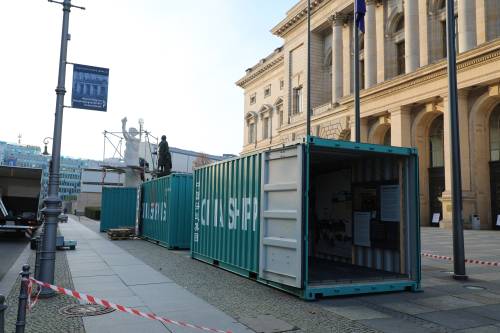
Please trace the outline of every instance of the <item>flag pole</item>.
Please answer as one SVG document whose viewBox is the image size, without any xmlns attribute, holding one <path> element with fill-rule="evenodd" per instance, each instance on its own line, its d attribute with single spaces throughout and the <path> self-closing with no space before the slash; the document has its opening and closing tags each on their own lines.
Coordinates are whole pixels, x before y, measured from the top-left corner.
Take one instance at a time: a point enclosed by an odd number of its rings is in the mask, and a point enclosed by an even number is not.
<svg viewBox="0 0 500 333">
<path fill-rule="evenodd" d="M 462 214 L 462 195 L 461 172 L 461 162 L 459 142 L 458 99 L 457 98 L 458 92 L 457 83 L 455 25 L 454 0 L 447 0 L 446 13 L 447 27 L 447 45 L 448 67 L 448 83 L 449 89 L 448 94 L 451 141 L 444 144 L 451 144 L 452 160 L 452 210 L 453 238 L 454 278 L 458 280 L 467 280 L 465 265 L 464 240 Z"/>
<path fill-rule="evenodd" d="M 311 2 L 312 1 L 308 0 L 307 5 L 307 64 L 307 104 L 306 109 L 307 107 L 306 113 L 307 111 L 306 118 L 306 140 L 310 140 L 309 139 L 311 127 Z"/>
</svg>

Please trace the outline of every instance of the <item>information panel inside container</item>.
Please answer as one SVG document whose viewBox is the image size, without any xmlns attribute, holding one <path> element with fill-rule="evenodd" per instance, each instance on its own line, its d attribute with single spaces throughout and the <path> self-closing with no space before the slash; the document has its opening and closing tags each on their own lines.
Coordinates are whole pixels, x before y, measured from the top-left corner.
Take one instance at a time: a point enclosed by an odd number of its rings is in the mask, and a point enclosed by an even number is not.
<svg viewBox="0 0 500 333">
<path fill-rule="evenodd" d="M 239 274 L 257 273 L 258 269 L 259 249 L 259 213 L 261 177 L 261 154 L 256 154 L 210 165 L 194 171 L 194 201 L 192 245 L 192 257 L 222 266 Z"/>
</svg>

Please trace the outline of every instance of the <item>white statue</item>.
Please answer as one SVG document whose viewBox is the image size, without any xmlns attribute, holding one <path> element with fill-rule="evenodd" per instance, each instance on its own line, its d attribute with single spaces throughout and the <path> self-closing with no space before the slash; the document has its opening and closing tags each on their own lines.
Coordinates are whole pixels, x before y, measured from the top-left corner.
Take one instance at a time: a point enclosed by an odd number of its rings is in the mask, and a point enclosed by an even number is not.
<svg viewBox="0 0 500 333">
<path fill-rule="evenodd" d="M 126 147 L 124 157 L 125 164 L 128 166 L 139 166 L 139 154 L 140 140 L 139 133 L 137 129 L 133 127 L 129 128 L 128 133 L 126 129 L 127 118 L 126 117 L 122 119 L 122 130 L 126 143 Z"/>
<path fill-rule="evenodd" d="M 140 171 L 129 167 L 139 167 L 139 154 L 140 140 L 139 133 L 135 127 L 130 127 L 127 133 L 126 127 L 127 119 L 126 117 L 122 119 L 122 128 L 123 136 L 126 142 L 126 145 L 124 157 L 125 165 L 129 168 L 126 168 L 125 173 L 125 187 L 136 187 L 140 185 Z"/>
</svg>

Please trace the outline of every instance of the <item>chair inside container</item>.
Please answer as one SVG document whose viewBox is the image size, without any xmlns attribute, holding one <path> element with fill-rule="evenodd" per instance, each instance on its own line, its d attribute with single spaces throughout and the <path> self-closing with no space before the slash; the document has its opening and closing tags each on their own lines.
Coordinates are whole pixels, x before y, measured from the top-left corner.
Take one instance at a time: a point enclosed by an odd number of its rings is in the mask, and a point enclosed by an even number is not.
<svg viewBox="0 0 500 333">
<path fill-rule="evenodd" d="M 350 151 L 314 148 L 311 155 L 308 238 L 308 280 L 310 284 L 348 284 L 360 282 L 407 278 L 407 269 L 404 260 L 406 242 L 404 232 L 402 197 L 402 164 L 400 158 L 384 154 L 369 154 Z"/>
</svg>

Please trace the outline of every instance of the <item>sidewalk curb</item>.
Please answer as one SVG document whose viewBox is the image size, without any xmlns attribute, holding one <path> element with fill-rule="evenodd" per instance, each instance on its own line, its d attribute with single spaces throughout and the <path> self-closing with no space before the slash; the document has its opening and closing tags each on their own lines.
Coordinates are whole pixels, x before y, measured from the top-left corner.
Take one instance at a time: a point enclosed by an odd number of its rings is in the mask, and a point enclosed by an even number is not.
<svg viewBox="0 0 500 333">
<path fill-rule="evenodd" d="M 32 250 L 30 248 L 30 243 L 28 243 L 23 251 L 19 256 L 15 263 L 13 264 L 9 270 L 4 276 L 2 280 L 0 280 L 0 293 L 6 297 L 8 296 L 15 284 L 23 265 L 27 263 L 31 254 Z M 33 271 L 34 267 L 30 270 Z"/>
</svg>

